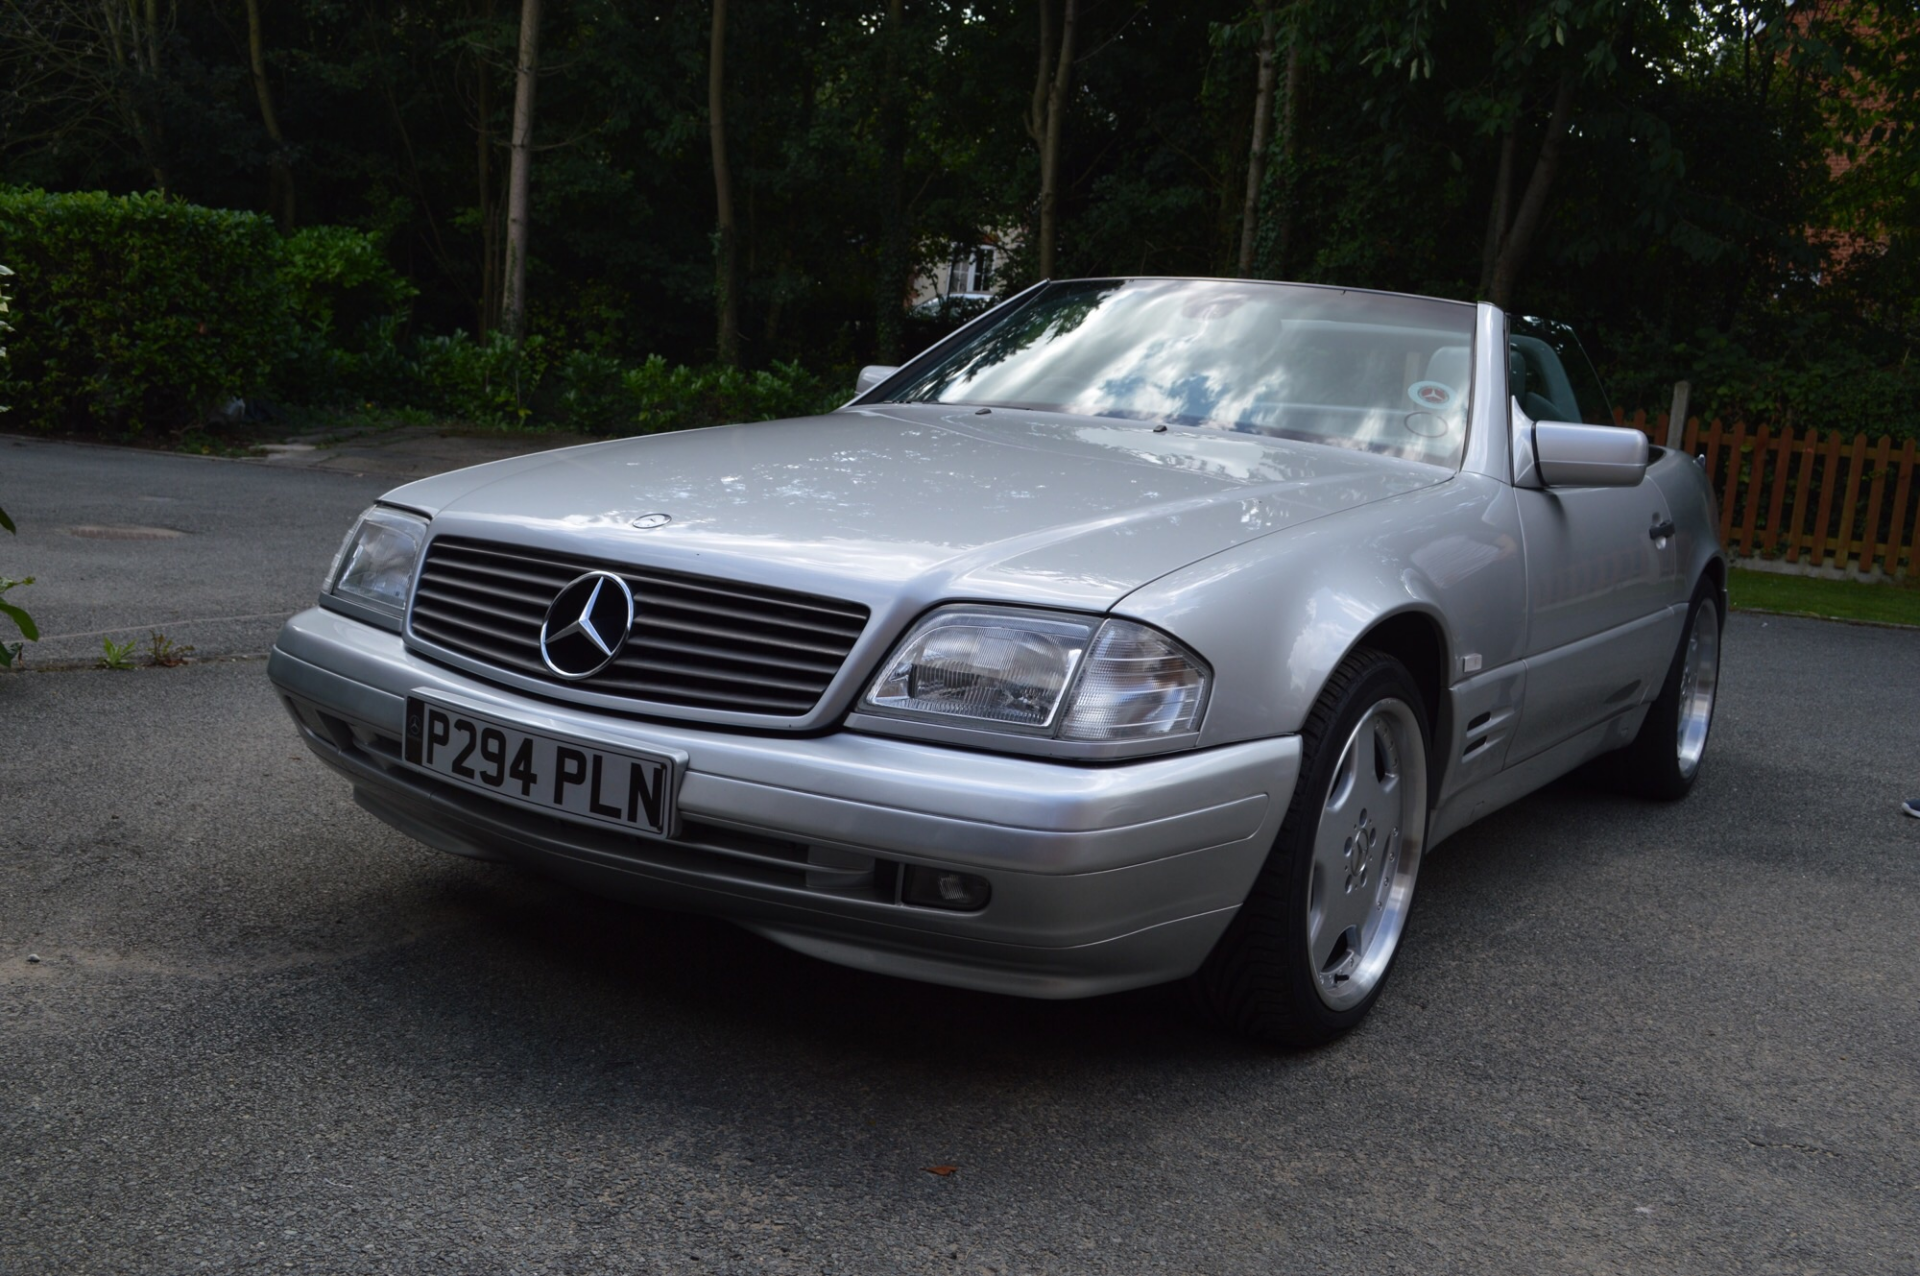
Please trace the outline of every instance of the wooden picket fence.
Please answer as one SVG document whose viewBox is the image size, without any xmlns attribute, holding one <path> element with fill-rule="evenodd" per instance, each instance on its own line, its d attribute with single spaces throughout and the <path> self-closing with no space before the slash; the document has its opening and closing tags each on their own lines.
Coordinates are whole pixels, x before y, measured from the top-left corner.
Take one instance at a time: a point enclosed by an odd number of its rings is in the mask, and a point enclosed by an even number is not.
<svg viewBox="0 0 1920 1276">
<path fill-rule="evenodd" d="M 1710 422 L 1688 419 L 1682 442 L 1688 455 L 1705 456 L 1705 468 L 1717 497 L 1722 541 L 1736 557 L 1769 559 L 1807 569 L 1834 568 L 1862 575 L 1906 576 L 1920 566 L 1920 490 L 1916 490 L 1916 441 L 1855 435 L 1849 443 L 1836 434 L 1822 439 L 1817 432 Z M 1655 443 L 1665 443 L 1668 414 L 1651 417 L 1643 410 L 1621 422 L 1645 431 Z"/>
</svg>

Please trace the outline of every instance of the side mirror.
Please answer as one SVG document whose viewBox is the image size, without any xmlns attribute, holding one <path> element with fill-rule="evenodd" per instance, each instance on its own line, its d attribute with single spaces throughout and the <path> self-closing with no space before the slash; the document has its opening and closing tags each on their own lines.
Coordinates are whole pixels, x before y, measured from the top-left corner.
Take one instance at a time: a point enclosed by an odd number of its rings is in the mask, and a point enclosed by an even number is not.
<svg viewBox="0 0 1920 1276">
<path fill-rule="evenodd" d="M 899 370 L 898 366 L 870 365 L 860 369 L 856 383 L 856 396 L 863 395 L 890 377 Z"/>
<path fill-rule="evenodd" d="M 1584 486 L 1633 487 L 1643 480 L 1649 457 L 1649 439 L 1637 429 L 1546 421 L 1534 424 L 1534 457 L 1540 479 L 1547 487 L 1577 487 Z"/>
</svg>

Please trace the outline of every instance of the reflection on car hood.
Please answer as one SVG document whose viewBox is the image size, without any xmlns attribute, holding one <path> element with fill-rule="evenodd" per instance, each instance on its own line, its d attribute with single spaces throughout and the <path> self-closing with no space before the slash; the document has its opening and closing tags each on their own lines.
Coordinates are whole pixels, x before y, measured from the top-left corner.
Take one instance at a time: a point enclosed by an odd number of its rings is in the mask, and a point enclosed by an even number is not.
<svg viewBox="0 0 1920 1276">
<path fill-rule="evenodd" d="M 1015 600 L 1102 609 L 1150 579 L 1246 540 L 1448 479 L 1443 469 L 1366 453 L 1249 435 L 998 409 L 989 414 L 937 405 L 885 405 L 817 417 L 621 440 L 497 463 L 409 484 L 386 498 L 435 515 L 435 533 L 481 536 L 616 562 L 641 563 L 878 603 L 904 596 Z M 670 514 L 670 524 L 642 532 L 632 522 L 646 514 Z"/>
</svg>

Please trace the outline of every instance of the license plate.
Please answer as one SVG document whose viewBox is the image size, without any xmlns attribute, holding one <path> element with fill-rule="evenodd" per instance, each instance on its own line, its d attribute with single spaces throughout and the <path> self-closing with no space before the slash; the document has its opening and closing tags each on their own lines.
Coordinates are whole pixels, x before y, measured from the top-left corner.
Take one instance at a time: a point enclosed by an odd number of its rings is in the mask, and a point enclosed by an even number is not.
<svg viewBox="0 0 1920 1276">
<path fill-rule="evenodd" d="M 407 764 L 442 778 L 524 807 L 588 823 L 665 836 L 674 833 L 676 760 L 671 757 L 583 742 L 526 730 L 465 708 L 409 696 L 406 702 L 406 735 L 403 756 Z"/>
</svg>

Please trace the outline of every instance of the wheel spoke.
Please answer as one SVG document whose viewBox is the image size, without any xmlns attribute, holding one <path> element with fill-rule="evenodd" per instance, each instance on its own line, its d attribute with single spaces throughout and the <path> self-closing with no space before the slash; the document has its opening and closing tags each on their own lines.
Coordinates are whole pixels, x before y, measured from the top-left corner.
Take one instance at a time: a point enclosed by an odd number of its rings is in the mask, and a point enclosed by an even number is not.
<svg viewBox="0 0 1920 1276">
<path fill-rule="evenodd" d="M 1327 821 L 1325 817 L 1340 818 L 1350 809 L 1360 778 L 1360 750 L 1357 746 L 1358 738 L 1357 733 L 1355 739 L 1349 741 L 1336 768 L 1327 799 L 1323 824 Z"/>
<path fill-rule="evenodd" d="M 1397 805 L 1395 794 L 1399 779 L 1397 751 L 1389 725 L 1377 712 L 1368 719 L 1366 734 L 1355 751 L 1363 755 L 1355 788 L 1365 809 L 1376 816 Z"/>
<path fill-rule="evenodd" d="M 1307 918 L 1307 955 L 1321 998 L 1336 1009 L 1362 1000 L 1384 972 L 1402 931 L 1413 871 L 1417 868 L 1419 827 L 1409 828 L 1409 819 L 1424 814 L 1425 779 L 1419 732 L 1404 702 L 1384 699 L 1369 708 L 1354 727 L 1333 770 L 1313 842 Z"/>
<path fill-rule="evenodd" d="M 1683 776 L 1690 776 L 1699 766 L 1710 727 L 1717 684 L 1719 639 L 1718 609 L 1710 600 L 1702 600 L 1694 611 L 1683 656 L 1678 695 L 1676 738 L 1677 763 Z"/>
<path fill-rule="evenodd" d="M 1325 991 L 1334 992 L 1351 979 L 1362 964 L 1363 951 L 1358 932 L 1352 927 L 1333 932 L 1325 954 L 1316 954 L 1315 966 L 1318 979 Z"/>
</svg>

